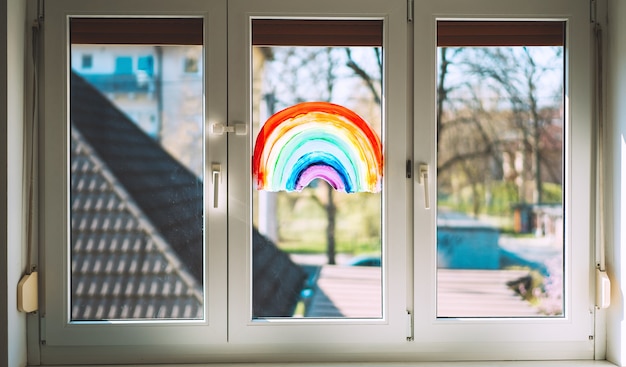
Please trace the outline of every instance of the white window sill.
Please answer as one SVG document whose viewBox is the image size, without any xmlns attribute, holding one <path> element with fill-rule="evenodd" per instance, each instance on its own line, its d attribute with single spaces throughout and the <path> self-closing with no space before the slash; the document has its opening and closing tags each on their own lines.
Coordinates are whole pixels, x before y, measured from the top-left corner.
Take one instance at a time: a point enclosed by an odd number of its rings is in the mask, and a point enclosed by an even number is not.
<svg viewBox="0 0 626 367">
<path fill-rule="evenodd" d="M 612 367 L 616 365 L 606 361 L 464 361 L 460 362 L 365 362 L 343 363 L 228 363 L 206 364 L 196 364 L 190 365 L 186 364 L 148 365 L 142 365 L 139 367 L 358 367 L 463 367 Z M 105 366 L 90 365 L 88 366 L 71 366 L 74 367 L 113 367 L 109 365 Z M 119 367 L 135 367 L 135 365 L 125 365 Z"/>
</svg>

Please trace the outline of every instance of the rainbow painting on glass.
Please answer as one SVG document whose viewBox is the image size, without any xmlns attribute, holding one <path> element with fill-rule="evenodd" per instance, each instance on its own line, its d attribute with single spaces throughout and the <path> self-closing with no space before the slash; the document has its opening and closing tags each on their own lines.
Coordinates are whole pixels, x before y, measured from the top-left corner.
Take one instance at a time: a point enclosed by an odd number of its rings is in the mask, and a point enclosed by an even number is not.
<svg viewBox="0 0 626 367">
<path fill-rule="evenodd" d="M 257 137 L 253 156 L 252 169 L 257 190 L 276 191 L 300 191 L 316 179 L 326 180 L 336 191 L 351 193 L 362 192 L 378 193 L 382 189 L 383 165 L 382 144 L 380 138 L 367 122 L 353 111 L 340 105 L 324 102 L 303 102 L 287 108 L 271 116 L 262 127 Z"/>
</svg>

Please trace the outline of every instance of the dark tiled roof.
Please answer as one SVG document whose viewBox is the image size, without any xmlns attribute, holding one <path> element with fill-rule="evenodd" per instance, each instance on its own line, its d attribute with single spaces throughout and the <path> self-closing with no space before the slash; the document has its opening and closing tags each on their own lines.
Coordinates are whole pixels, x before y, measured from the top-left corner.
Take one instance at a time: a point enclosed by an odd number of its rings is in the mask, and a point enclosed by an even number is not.
<svg viewBox="0 0 626 367">
<path fill-rule="evenodd" d="M 202 181 L 167 153 L 94 88 L 77 75 L 71 74 L 72 163 L 72 315 L 74 319 L 149 318 L 167 317 L 188 318 L 202 317 L 202 301 L 203 218 Z M 253 233 L 253 308 L 255 316 L 288 316 L 292 314 L 305 278 L 305 272 L 254 228 Z"/>
<path fill-rule="evenodd" d="M 178 162 L 163 149 L 154 140 L 144 133 L 110 102 L 79 76 L 72 73 L 71 86 L 71 118 L 73 126 L 78 130 L 137 204 L 172 247 L 197 281 L 202 284 L 203 240 L 202 236 L 203 218 L 202 181 Z"/>
<path fill-rule="evenodd" d="M 72 318 L 76 320 L 144 318 L 202 318 L 202 291 L 200 285 L 187 270 L 186 266 L 180 262 L 171 247 L 159 233 L 113 175 L 108 172 L 108 168 L 89 147 L 77 130 L 73 128 L 71 137 L 72 242 Z"/>
<path fill-rule="evenodd" d="M 306 274 L 300 266 L 294 266 L 287 254 L 281 251 L 269 240 L 263 236 L 255 228 L 253 235 L 253 315 L 257 317 L 291 316 L 300 297 L 300 293 L 306 279 Z"/>
</svg>

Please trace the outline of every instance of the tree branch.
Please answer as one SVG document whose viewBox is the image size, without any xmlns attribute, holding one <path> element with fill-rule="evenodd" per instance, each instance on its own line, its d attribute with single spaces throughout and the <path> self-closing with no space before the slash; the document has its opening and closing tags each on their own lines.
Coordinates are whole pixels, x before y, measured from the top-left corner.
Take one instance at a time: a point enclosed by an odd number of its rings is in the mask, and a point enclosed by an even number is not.
<svg viewBox="0 0 626 367">
<path fill-rule="evenodd" d="M 351 70 L 365 82 L 368 88 L 372 92 L 374 99 L 375 103 L 379 105 L 381 104 L 381 99 L 373 81 L 369 74 L 358 65 L 352 58 L 351 50 L 349 48 L 345 48 L 346 53 L 348 60 L 346 64 Z"/>
</svg>

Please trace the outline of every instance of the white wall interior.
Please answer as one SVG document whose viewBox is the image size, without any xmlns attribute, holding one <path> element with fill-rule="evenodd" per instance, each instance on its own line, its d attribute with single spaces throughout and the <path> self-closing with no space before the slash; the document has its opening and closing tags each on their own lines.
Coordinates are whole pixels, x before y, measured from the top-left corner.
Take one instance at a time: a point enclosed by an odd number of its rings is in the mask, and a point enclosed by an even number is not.
<svg viewBox="0 0 626 367">
<path fill-rule="evenodd" d="M 609 196 L 613 200 L 607 200 L 614 205 L 607 205 L 609 217 L 607 228 L 611 236 L 607 236 L 607 267 L 612 283 L 611 309 L 608 314 L 607 327 L 607 359 L 620 366 L 626 366 L 626 322 L 624 318 L 624 294 L 626 286 L 626 272 L 623 271 L 626 255 L 623 250 L 626 239 L 626 197 L 622 194 L 626 188 L 626 128 L 626 106 L 623 102 L 626 98 L 626 40 L 623 36 L 626 32 L 626 24 L 621 21 L 626 15 L 626 2 L 618 0 L 608 0 L 608 28 L 606 32 L 608 41 L 608 54 L 607 101 L 608 111 L 607 115 L 609 147 L 609 159 L 607 165 Z"/>
<path fill-rule="evenodd" d="M 0 32 L 0 38 L 6 41 L 6 46 L 0 47 L 2 58 L 0 65 L 5 78 L 0 79 L 0 110 L 2 114 L 2 130 L 0 134 L 5 142 L 5 149 L 0 155 L 0 159 L 6 170 L 2 172 L 2 187 L 6 184 L 5 191 L 6 195 L 0 202 L 2 209 L 2 224 L 0 231 L 6 240 L 0 241 L 6 245 L 0 258 L 6 265 L 7 270 L 3 280 L 6 285 L 5 292 L 0 300 L 2 304 L 2 318 L 6 320 L 6 335 L 1 336 L 2 349 L 6 348 L 6 357 L 2 357 L 1 363 L 13 367 L 26 366 L 26 325 L 25 316 L 17 311 L 16 288 L 24 269 L 23 234 L 23 222 L 22 200 L 23 196 L 22 161 L 23 124 L 25 111 L 24 104 L 24 81 L 26 9 L 26 1 L 18 0 L 1 0 L 2 7 L 0 18 L 4 19 L 1 23 L 6 25 Z"/>
<path fill-rule="evenodd" d="M 6 45 L 8 27 L 4 26 L 0 28 L 0 138 L 5 143 L 7 137 L 6 133 L 7 119 L 7 100 L 6 96 L 7 92 L 7 43 Z M 3 195 L 0 199 L 0 235 L 3 239 L 7 238 L 7 229 L 6 225 L 7 211 L 6 203 L 7 195 Z M 8 329 L 0 330 L 0 364 L 4 364 L 8 362 L 7 358 L 8 354 Z M 6 325 L 8 322 L 7 305 L 7 299 L 8 293 L 5 291 L 0 297 L 0 325 Z M 6 240 L 0 241 L 0 262 L 4 268 L 7 263 L 7 251 Z M 7 0 L 0 0 L 0 24 L 6 24 L 7 14 Z M 0 289 L 7 289 L 7 274 L 0 271 Z M 0 151 L 0 160 L 3 166 L 6 166 L 7 158 L 7 152 L 5 148 Z M 0 180 L 0 190 L 6 193 L 6 173 L 2 171 L 2 180 Z"/>
</svg>

